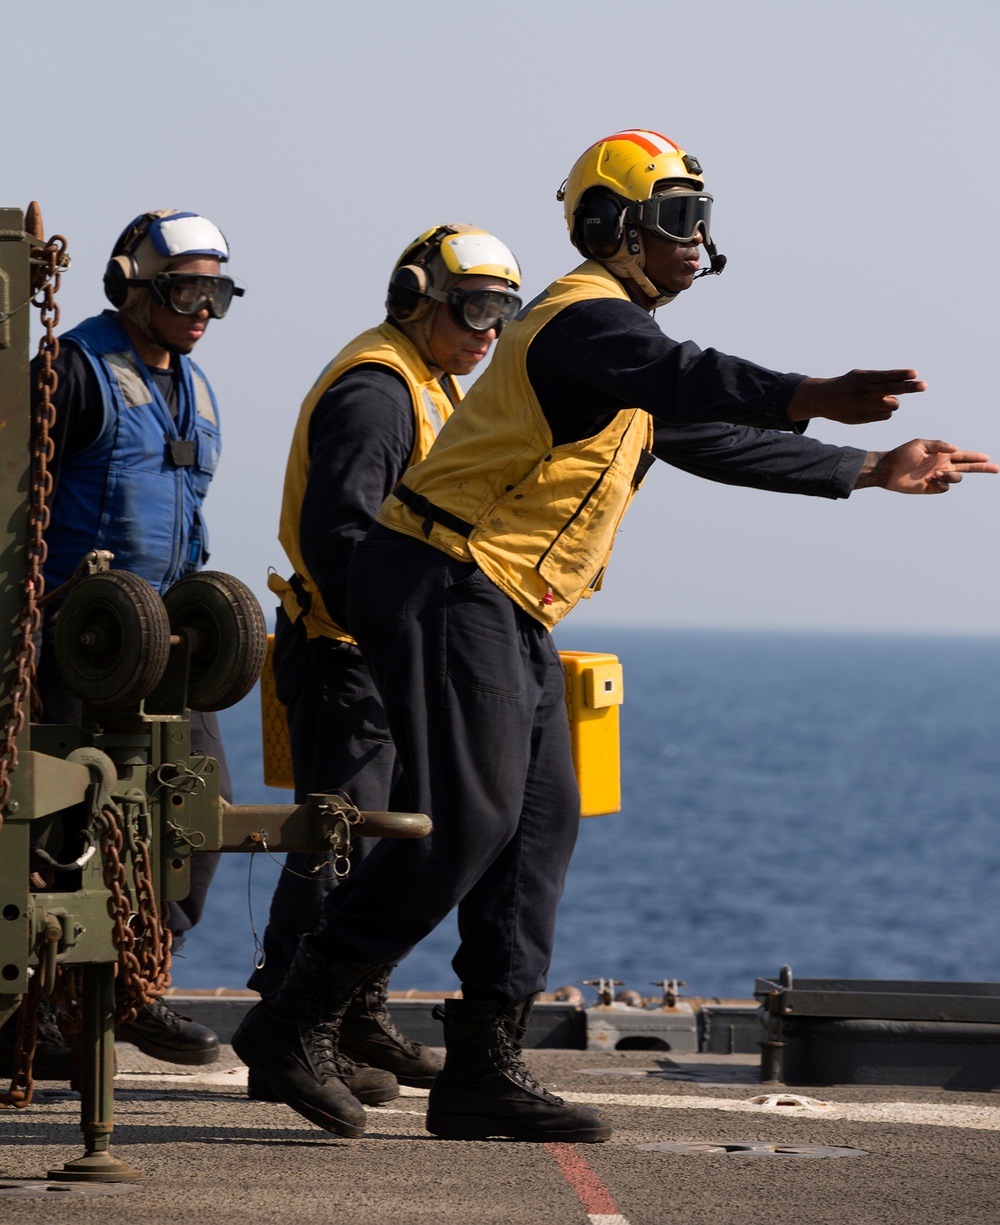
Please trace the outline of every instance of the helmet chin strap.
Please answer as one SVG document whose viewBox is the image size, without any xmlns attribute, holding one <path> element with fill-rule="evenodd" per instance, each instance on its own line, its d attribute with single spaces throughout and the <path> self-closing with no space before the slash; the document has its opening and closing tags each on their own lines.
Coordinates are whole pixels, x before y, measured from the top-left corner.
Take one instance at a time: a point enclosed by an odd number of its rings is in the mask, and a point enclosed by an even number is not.
<svg viewBox="0 0 1000 1225">
<path fill-rule="evenodd" d="M 397 325 L 411 341 L 430 370 L 439 369 L 431 353 L 430 340 L 435 319 L 442 304 L 435 302 L 430 310 L 422 318 L 415 322 L 407 321 L 397 321 Z"/>
<path fill-rule="evenodd" d="M 678 296 L 677 292 L 666 292 L 655 284 L 647 277 L 634 256 L 628 256 L 621 264 L 626 274 L 647 298 L 652 300 L 652 310 L 671 302 Z"/>
<path fill-rule="evenodd" d="M 129 296 L 124 305 L 119 308 L 120 312 L 136 325 L 151 343 L 160 345 L 151 328 L 150 308 L 152 303 L 151 295 L 149 289 L 134 289 L 129 291 Z"/>
<path fill-rule="evenodd" d="M 618 277 L 632 281 L 636 286 L 652 303 L 650 309 L 654 310 L 673 301 L 677 296 L 676 292 L 667 293 L 651 281 L 644 272 L 645 250 L 639 227 L 627 228 L 618 254 L 611 259 L 603 262 Z"/>
</svg>

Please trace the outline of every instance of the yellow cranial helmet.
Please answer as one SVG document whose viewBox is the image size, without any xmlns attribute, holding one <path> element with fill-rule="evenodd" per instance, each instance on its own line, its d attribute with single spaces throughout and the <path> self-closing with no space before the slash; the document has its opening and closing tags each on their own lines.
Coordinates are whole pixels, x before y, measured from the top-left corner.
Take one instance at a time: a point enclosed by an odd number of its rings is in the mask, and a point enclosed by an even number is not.
<svg viewBox="0 0 1000 1225">
<path fill-rule="evenodd" d="M 584 196 L 595 188 L 611 193 L 626 201 L 643 201 L 651 198 L 658 183 L 669 182 L 686 185 L 698 191 L 705 190 L 702 170 L 698 161 L 665 136 L 649 130 L 631 129 L 614 134 L 595 143 L 575 163 L 559 195 L 563 201 L 567 225 L 572 236 L 574 228 L 574 215 Z"/>
<path fill-rule="evenodd" d="M 516 258 L 505 244 L 495 236 L 468 223 L 448 223 L 424 232 L 405 248 L 394 267 L 388 288 L 386 306 L 388 315 L 405 329 L 425 357 L 430 360 L 430 335 L 439 304 L 445 303 L 458 323 L 473 330 L 499 330 L 520 310 L 521 302 L 515 291 L 520 287 L 521 275 Z M 462 288 L 467 277 L 491 277 L 506 282 L 507 290 Z"/>
<path fill-rule="evenodd" d="M 705 192 L 703 173 L 698 160 L 662 134 L 646 129 L 622 130 L 593 144 L 576 162 L 556 197 L 562 201 L 571 240 L 582 254 L 605 264 L 618 275 L 632 280 L 658 304 L 670 300 L 645 277 L 644 230 L 674 241 L 686 242 L 699 235 L 713 261 L 712 271 L 722 271 L 709 231 L 712 197 Z"/>
</svg>

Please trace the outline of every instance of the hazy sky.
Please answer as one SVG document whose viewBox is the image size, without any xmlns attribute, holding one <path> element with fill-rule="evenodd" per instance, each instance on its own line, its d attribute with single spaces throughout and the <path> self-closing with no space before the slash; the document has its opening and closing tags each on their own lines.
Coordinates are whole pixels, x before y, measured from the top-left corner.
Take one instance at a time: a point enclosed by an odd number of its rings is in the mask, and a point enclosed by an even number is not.
<svg viewBox="0 0 1000 1225">
<path fill-rule="evenodd" d="M 625 126 L 665 132 L 701 159 L 714 200 L 713 233 L 730 263 L 723 277 L 702 281 L 656 317 L 666 332 L 782 369 L 827 376 L 855 367 L 914 366 L 930 384 L 887 424 L 849 429 L 818 421 L 811 433 L 832 442 L 880 450 L 920 435 L 1000 454 L 993 374 L 996 316 L 1000 6 L 993 0 L 704 1 L 700 4 L 527 0 L 484 6 L 436 1 L 339 6 L 320 2 L 51 0 L 43 6 L 7 5 L 0 36 L 6 109 L 1 206 L 41 205 L 47 233 L 65 234 L 73 260 L 61 296 L 64 329 L 104 306 L 100 277 L 117 233 L 138 212 L 171 206 L 205 213 L 226 232 L 234 255 L 229 269 L 248 290 L 196 349 L 223 406 L 224 458 L 208 503 L 213 566 L 244 578 L 271 611 L 266 569 L 288 570 L 275 534 L 287 446 L 302 398 L 326 361 L 354 334 L 381 319 L 387 275 L 400 250 L 421 231 L 446 220 L 469 220 L 501 235 L 521 260 L 526 300 L 576 263 L 554 192 L 586 145 Z M 998 579 L 994 537 L 1000 477 L 972 477 L 943 497 L 911 499 L 866 489 L 841 503 L 722 488 L 657 464 L 627 516 L 602 593 L 574 613 L 571 624 L 643 624 L 997 632 Z"/>
</svg>

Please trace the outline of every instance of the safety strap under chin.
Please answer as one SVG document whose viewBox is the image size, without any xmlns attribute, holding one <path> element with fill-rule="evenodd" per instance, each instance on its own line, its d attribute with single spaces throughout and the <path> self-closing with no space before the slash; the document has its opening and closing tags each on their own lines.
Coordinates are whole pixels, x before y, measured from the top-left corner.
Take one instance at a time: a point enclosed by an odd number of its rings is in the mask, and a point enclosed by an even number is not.
<svg viewBox="0 0 1000 1225">
<path fill-rule="evenodd" d="M 619 266 L 625 276 L 633 282 L 653 303 L 653 310 L 674 300 L 676 293 L 666 293 L 652 282 L 645 274 L 635 257 L 629 257 L 620 261 Z"/>
</svg>

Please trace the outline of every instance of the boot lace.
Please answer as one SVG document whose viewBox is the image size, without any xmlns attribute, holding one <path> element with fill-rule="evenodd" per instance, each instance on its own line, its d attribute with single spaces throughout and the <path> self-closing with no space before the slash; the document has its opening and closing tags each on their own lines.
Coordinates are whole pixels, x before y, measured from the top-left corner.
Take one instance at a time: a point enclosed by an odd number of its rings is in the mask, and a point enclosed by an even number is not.
<svg viewBox="0 0 1000 1225">
<path fill-rule="evenodd" d="M 509 1017 L 501 1017 L 496 1032 L 497 1037 L 495 1055 L 498 1069 L 520 1088 L 550 1104 L 563 1105 L 563 1100 L 549 1091 L 537 1081 L 522 1060 L 521 1039 L 524 1033 Z"/>
<path fill-rule="evenodd" d="M 389 1038 L 393 1042 L 413 1057 L 420 1057 L 423 1050 L 422 1045 L 411 1040 L 397 1028 L 389 1011 L 387 985 L 389 974 L 385 973 L 371 982 L 367 992 L 367 1004 L 369 1015 Z"/>
<path fill-rule="evenodd" d="M 358 1065 L 339 1048 L 339 1024 L 326 1022 L 302 1027 L 300 1032 L 302 1045 L 314 1073 L 319 1081 L 325 1084 L 329 1079 L 336 1078 L 344 1079 L 353 1075 L 357 1070 Z"/>
<path fill-rule="evenodd" d="M 183 1022 L 191 1020 L 176 1012 L 159 997 L 140 1009 L 136 1019 L 145 1019 L 149 1022 L 158 1024 L 175 1033 L 181 1031 Z"/>
</svg>

